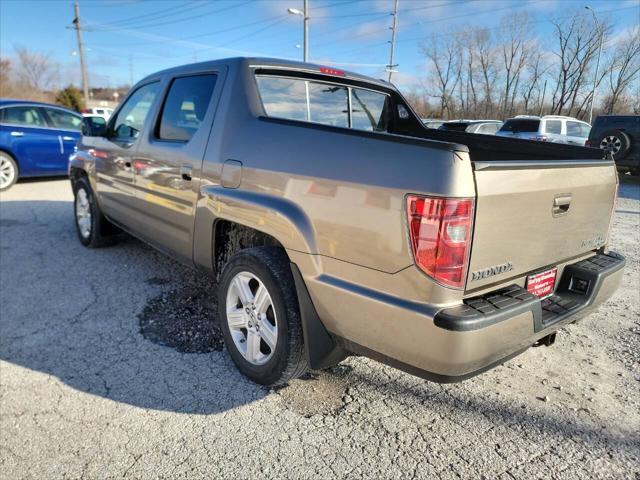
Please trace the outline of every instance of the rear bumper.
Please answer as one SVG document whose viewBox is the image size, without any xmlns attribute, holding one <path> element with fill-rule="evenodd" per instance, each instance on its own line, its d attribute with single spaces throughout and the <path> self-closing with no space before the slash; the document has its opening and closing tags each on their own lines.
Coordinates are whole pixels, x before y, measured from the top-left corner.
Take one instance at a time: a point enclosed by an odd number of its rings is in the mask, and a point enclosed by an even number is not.
<svg viewBox="0 0 640 480">
<path fill-rule="evenodd" d="M 324 324 L 345 349 L 370 357 L 424 378 L 439 382 L 457 382 L 478 374 L 508 360 L 557 330 L 586 316 L 613 294 L 621 281 L 625 259 L 618 254 L 612 252 L 596 255 L 564 267 L 554 295 L 542 301 L 516 285 L 478 297 L 467 299 L 459 306 L 433 310 L 429 305 L 405 301 L 347 283 L 321 279 L 306 281 Z M 334 313 L 331 323 L 325 320 L 325 307 L 339 304 L 340 318 Z M 366 318 L 359 320 L 363 312 L 368 312 Z"/>
</svg>

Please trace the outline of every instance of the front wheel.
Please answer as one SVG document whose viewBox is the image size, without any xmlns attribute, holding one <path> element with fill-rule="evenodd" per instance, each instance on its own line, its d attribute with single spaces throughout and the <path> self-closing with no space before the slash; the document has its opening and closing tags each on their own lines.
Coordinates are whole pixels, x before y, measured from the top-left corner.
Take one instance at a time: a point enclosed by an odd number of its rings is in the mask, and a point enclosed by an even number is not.
<svg viewBox="0 0 640 480">
<path fill-rule="evenodd" d="M 221 276 L 218 291 L 218 308 L 220 323 L 227 349 L 232 359 L 240 371 L 256 383 L 273 386 L 283 384 L 302 375 L 308 368 L 304 349 L 302 325 L 293 276 L 288 258 L 282 249 L 275 247 L 258 247 L 240 251 L 230 259 Z"/>
</svg>

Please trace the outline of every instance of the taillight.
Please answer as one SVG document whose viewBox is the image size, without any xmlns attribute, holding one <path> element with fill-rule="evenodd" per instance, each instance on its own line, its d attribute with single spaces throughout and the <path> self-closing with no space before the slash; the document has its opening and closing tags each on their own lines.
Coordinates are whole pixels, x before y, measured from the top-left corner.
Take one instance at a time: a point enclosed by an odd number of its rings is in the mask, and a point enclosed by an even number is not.
<svg viewBox="0 0 640 480">
<path fill-rule="evenodd" d="M 465 283 L 471 240 L 474 203 L 473 199 L 445 198 L 437 198 L 409 195 L 407 199 L 407 211 L 410 240 L 415 262 L 424 272 L 438 282 L 444 285 L 457 288 L 463 288 Z"/>
<path fill-rule="evenodd" d="M 585 146 L 587 147 L 591 147 L 591 143 L 589 139 L 588 139 L 586 140 L 585 141 Z"/>
</svg>

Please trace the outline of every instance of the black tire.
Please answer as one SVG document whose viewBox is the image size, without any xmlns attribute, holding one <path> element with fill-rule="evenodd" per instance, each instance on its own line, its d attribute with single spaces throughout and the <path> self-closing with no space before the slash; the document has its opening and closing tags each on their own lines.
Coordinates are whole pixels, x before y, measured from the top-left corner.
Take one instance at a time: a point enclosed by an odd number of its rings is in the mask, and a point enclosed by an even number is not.
<svg viewBox="0 0 640 480">
<path fill-rule="evenodd" d="M 97 248 L 112 245 L 116 239 L 117 228 L 106 219 L 100 210 L 89 182 L 86 177 L 81 177 L 73 183 L 74 197 L 74 217 L 77 231 L 80 242 L 85 246 L 89 248 Z M 88 201 L 90 216 L 88 224 L 90 228 L 88 232 L 82 229 L 79 213 L 79 204 L 82 199 L 84 195 Z"/>
<path fill-rule="evenodd" d="M 281 385 L 301 376 L 308 370 L 308 366 L 304 347 L 303 332 L 297 296 L 289 259 L 283 250 L 278 247 L 267 246 L 242 250 L 230 258 L 222 273 L 218 287 L 218 314 L 227 350 L 240 372 L 255 382 L 263 385 L 272 386 Z M 238 348 L 232 336 L 227 317 L 227 297 L 233 280 L 240 272 L 247 272 L 259 279 L 268 291 L 277 320 L 277 341 L 270 357 L 264 364 L 255 364 L 246 359 Z"/>
<path fill-rule="evenodd" d="M 631 141 L 628 135 L 624 132 L 617 130 L 610 130 L 605 132 L 598 138 L 596 146 L 610 152 L 613 156 L 614 160 L 620 160 L 625 158 L 631 147 Z"/>
<path fill-rule="evenodd" d="M 4 178 L 0 178 L 0 191 L 6 191 L 14 185 L 18 178 L 19 174 L 19 170 L 16 162 L 12 156 L 4 152 L 0 151 L 0 174 Z M 3 181 L 6 174 L 6 183 Z"/>
</svg>

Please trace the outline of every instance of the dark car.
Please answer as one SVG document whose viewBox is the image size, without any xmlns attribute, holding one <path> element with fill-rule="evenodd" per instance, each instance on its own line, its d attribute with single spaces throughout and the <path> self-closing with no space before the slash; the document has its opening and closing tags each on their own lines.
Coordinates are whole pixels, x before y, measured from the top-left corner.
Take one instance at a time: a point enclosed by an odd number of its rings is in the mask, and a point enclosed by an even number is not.
<svg viewBox="0 0 640 480">
<path fill-rule="evenodd" d="M 43 103 L 19 100 L 0 100 L 0 190 L 5 190 L 12 186 L 19 177 L 67 175 L 69 157 L 73 152 L 79 138 L 83 119 L 80 114 L 62 107 Z"/>
<path fill-rule="evenodd" d="M 469 133 L 473 133 L 495 135 L 504 122 L 497 120 L 460 120 L 456 121 L 451 121 L 445 122 L 437 128 L 440 130 L 455 131 L 463 131 Z"/>
<path fill-rule="evenodd" d="M 636 175 L 640 174 L 640 116 L 636 115 L 621 116 L 615 115 L 610 116 L 600 116 L 595 119 L 588 139 L 586 143 L 587 146 L 598 147 L 607 151 L 611 152 L 619 169 L 628 171 L 632 174 Z"/>
</svg>

